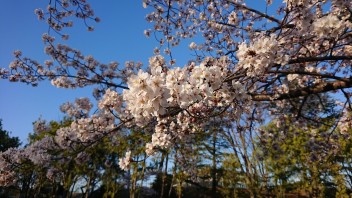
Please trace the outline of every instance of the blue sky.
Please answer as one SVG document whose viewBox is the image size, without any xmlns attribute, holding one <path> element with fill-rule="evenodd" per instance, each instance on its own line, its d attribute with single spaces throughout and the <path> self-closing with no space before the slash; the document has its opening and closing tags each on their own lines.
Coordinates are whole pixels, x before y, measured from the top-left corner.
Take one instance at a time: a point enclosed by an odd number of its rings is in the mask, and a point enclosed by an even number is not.
<svg viewBox="0 0 352 198">
<path fill-rule="evenodd" d="M 66 31 L 70 34 L 70 40 L 63 42 L 74 48 L 79 49 L 86 55 L 92 55 L 98 60 L 103 63 L 107 63 L 111 61 L 117 61 L 121 64 L 128 60 L 140 61 L 147 63 L 148 57 L 152 56 L 154 47 L 158 45 L 157 41 L 153 38 L 147 39 L 143 33 L 144 30 L 150 28 L 150 24 L 144 20 L 145 16 L 149 11 L 143 8 L 140 0 L 126 0 L 122 1 L 110 0 L 102 1 L 91 1 L 95 14 L 101 18 L 101 23 L 91 23 L 96 29 L 92 32 L 88 32 L 81 21 L 74 21 L 74 26 Z M 11 136 L 18 136 L 25 143 L 29 132 L 32 132 L 32 122 L 41 116 L 45 120 L 59 120 L 63 118 L 63 114 L 59 110 L 59 106 L 68 101 L 73 101 L 78 97 L 91 97 L 91 88 L 69 90 L 65 89 L 61 89 L 51 86 L 50 82 L 44 82 L 40 83 L 39 87 L 33 87 L 20 83 L 11 83 L 5 80 L 0 80 L 1 101 L 0 102 L 0 117 L 3 121 L 3 128 L 12 132 Z M 44 45 L 41 40 L 41 35 L 48 30 L 46 23 L 39 21 L 34 13 L 34 9 L 39 8 L 45 8 L 48 1 L 3 0 L 0 9 L 0 25 L 2 28 L 0 40 L 0 67 L 8 68 L 9 63 L 14 59 L 11 53 L 15 50 L 22 50 L 24 56 L 30 57 L 41 62 L 49 58 L 43 52 Z M 184 64 L 181 57 L 176 55 L 177 62 Z M 188 55 L 192 52 L 186 50 Z"/>
</svg>

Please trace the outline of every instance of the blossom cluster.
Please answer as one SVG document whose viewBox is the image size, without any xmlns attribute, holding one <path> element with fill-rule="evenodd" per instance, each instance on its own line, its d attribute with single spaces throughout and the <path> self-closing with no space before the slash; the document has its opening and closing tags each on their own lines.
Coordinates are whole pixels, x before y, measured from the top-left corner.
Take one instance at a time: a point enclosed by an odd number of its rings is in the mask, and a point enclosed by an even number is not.
<svg viewBox="0 0 352 198">
<path fill-rule="evenodd" d="M 123 170 L 127 171 L 128 170 L 132 159 L 131 156 L 131 151 L 127 151 L 125 154 L 125 157 L 119 159 L 119 167 Z"/>
<path fill-rule="evenodd" d="M 104 110 L 108 110 L 112 109 L 119 113 L 121 113 L 121 108 L 123 103 L 121 95 L 119 95 L 119 93 L 110 89 L 107 89 L 101 100 L 99 101 L 98 105 L 99 109 Z"/>
<path fill-rule="evenodd" d="M 13 167 L 11 163 L 11 161 L 18 162 L 19 164 L 20 160 L 19 155 L 18 156 L 19 152 L 18 150 L 14 148 L 10 148 L 4 152 L 0 152 L 0 186 L 10 186 L 16 183 L 17 179 L 17 177 Z"/>
<path fill-rule="evenodd" d="M 151 156 L 156 149 L 166 149 L 170 147 L 173 141 L 181 140 L 185 141 L 189 135 L 201 128 L 201 123 L 191 122 L 198 117 L 207 118 L 220 109 L 225 109 L 231 107 L 238 110 L 238 114 L 241 114 L 239 103 L 250 100 L 243 87 L 242 84 L 234 80 L 228 82 L 226 79 L 229 73 L 229 63 L 227 57 L 222 57 L 219 59 L 208 58 L 198 66 L 193 63 L 183 68 L 177 67 L 170 69 L 166 69 L 164 58 L 160 55 L 150 58 L 149 72 L 139 71 L 137 75 L 132 76 L 127 83 L 129 88 L 123 92 L 123 98 L 126 103 L 126 108 L 131 114 L 135 120 L 137 125 L 143 126 L 154 118 L 158 119 L 155 127 L 155 131 L 152 136 L 152 141 L 146 145 L 146 153 Z M 175 112 L 177 119 L 173 119 L 169 114 Z"/>
<path fill-rule="evenodd" d="M 24 149 L 25 152 L 25 156 L 33 162 L 33 164 L 43 166 L 41 167 L 48 166 L 48 164 L 47 162 L 52 158 L 52 154 L 51 156 L 50 151 L 55 149 L 57 148 L 55 145 L 53 138 L 48 136 L 45 136 L 45 137 L 39 140 L 40 141 L 35 141 L 35 142 Z"/>
<path fill-rule="evenodd" d="M 40 134 L 45 131 L 48 131 L 49 130 L 48 126 L 46 122 L 47 121 L 40 118 L 38 120 L 33 123 L 33 132 L 36 134 Z"/>
<path fill-rule="evenodd" d="M 226 56 L 213 61 L 209 66 L 205 61 L 197 67 L 194 63 L 184 68 L 177 67 L 165 71 L 161 65 L 150 65 L 150 73 L 140 70 L 137 75 L 132 76 L 128 82 L 129 89 L 123 91 L 123 98 L 126 103 L 126 109 L 129 110 L 138 123 L 142 125 L 152 118 L 162 116 L 170 109 L 176 108 L 187 109 L 196 115 L 202 112 L 203 109 L 210 109 L 219 107 L 230 106 L 236 97 L 246 97 L 246 95 L 237 82 L 232 83 L 224 82 L 228 74 L 228 64 Z M 239 93 L 233 92 L 238 90 Z M 160 56 L 158 59 L 162 59 Z"/>
<path fill-rule="evenodd" d="M 170 148 L 172 144 L 171 139 L 170 131 L 168 130 L 167 123 L 168 121 L 165 119 L 161 119 L 163 120 L 159 120 L 155 128 L 155 133 L 152 134 L 152 142 L 146 144 L 146 153 L 148 156 L 153 155 L 155 150 L 158 149 L 166 149 Z"/>
<path fill-rule="evenodd" d="M 277 39 L 277 35 L 273 34 L 268 36 L 261 34 L 250 43 L 249 45 L 244 42 L 238 46 L 238 51 L 236 55 L 239 61 L 238 64 L 239 69 L 245 69 L 248 76 L 253 77 L 257 77 L 262 75 L 266 73 L 270 68 L 276 64 L 281 65 L 287 65 L 289 58 L 285 53 L 280 47 L 280 43 Z"/>
<path fill-rule="evenodd" d="M 95 114 L 88 118 L 82 118 L 78 119 L 71 123 L 71 126 L 61 128 L 57 130 L 55 138 L 55 142 L 62 148 L 70 148 L 73 144 L 80 143 L 85 143 L 94 141 L 98 138 L 111 131 L 116 128 L 115 121 L 115 117 L 111 114 L 107 112 L 103 112 L 99 114 Z"/>
<path fill-rule="evenodd" d="M 79 118 L 83 118 L 88 116 L 89 114 L 89 112 L 93 106 L 94 105 L 90 102 L 89 98 L 77 98 L 74 103 L 68 102 L 60 106 L 60 110 L 64 113 L 68 115 L 70 117 Z"/>
<path fill-rule="evenodd" d="M 22 163 L 26 162 L 30 162 L 35 165 L 46 169 L 49 165 L 48 161 L 49 162 L 52 158 L 50 151 L 56 148 L 55 144 L 53 141 L 52 137 L 46 136 L 45 137 L 37 141 L 25 148 L 10 148 L 4 152 L 0 152 L 0 186 L 9 186 L 14 185 L 17 181 L 18 177 L 17 168 L 19 168 Z"/>
<path fill-rule="evenodd" d="M 153 115 L 156 116 L 165 114 L 167 104 L 166 99 L 168 94 L 166 90 L 163 86 L 165 83 L 165 74 L 162 69 L 164 62 L 162 57 L 158 57 L 159 61 L 153 61 L 153 59 L 149 62 L 153 63 L 150 66 L 151 74 L 148 73 L 141 70 L 139 70 L 138 74 L 130 77 L 127 83 L 130 90 L 123 90 L 123 100 L 128 101 L 126 105 L 126 109 L 130 111 L 138 123 L 142 124 L 151 119 Z"/>
<path fill-rule="evenodd" d="M 329 14 L 324 16 L 314 21 L 313 25 L 313 29 L 314 33 L 318 35 L 319 37 L 324 38 L 324 37 L 333 38 L 337 39 L 337 38 L 342 32 L 346 30 L 346 28 L 352 29 L 352 23 L 347 19 L 340 19 L 335 15 L 331 13 Z"/>
</svg>

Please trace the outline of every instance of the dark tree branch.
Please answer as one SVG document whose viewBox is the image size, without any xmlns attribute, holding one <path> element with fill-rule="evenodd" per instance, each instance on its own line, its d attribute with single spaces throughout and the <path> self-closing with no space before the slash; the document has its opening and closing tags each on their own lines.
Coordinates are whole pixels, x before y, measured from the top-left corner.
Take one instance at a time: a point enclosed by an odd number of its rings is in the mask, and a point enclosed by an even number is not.
<svg viewBox="0 0 352 198">
<path fill-rule="evenodd" d="M 311 87 L 307 87 L 300 89 L 290 91 L 289 93 L 281 94 L 277 97 L 274 97 L 274 94 L 256 94 L 250 93 L 251 97 L 252 95 L 252 100 L 257 101 L 265 101 L 280 100 L 292 98 L 296 98 L 301 96 L 305 96 L 313 94 L 325 93 L 326 92 L 337 90 L 345 88 L 351 88 L 352 86 L 352 77 L 349 82 L 340 81 L 328 82 L 324 82 L 315 86 Z"/>
<path fill-rule="evenodd" d="M 275 22 L 281 25 L 282 22 L 280 20 L 268 15 L 264 13 L 254 9 L 233 1 L 229 2 L 231 3 L 237 7 L 242 9 L 247 10 L 254 13 L 258 14 L 260 16 Z"/>
<path fill-rule="evenodd" d="M 352 60 L 352 56 L 324 56 L 322 57 L 301 57 L 294 59 L 291 60 L 287 63 L 290 64 L 301 63 L 310 62 L 325 61 L 329 61 L 329 60 L 333 61 L 348 60 Z"/>
</svg>

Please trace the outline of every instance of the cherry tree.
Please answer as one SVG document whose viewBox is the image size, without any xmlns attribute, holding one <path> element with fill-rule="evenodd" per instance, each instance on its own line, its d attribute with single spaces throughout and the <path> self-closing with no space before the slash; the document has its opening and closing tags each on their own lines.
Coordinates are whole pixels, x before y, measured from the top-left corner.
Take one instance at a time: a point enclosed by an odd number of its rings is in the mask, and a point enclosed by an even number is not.
<svg viewBox="0 0 352 198">
<path fill-rule="evenodd" d="M 60 109 L 75 118 L 71 126 L 59 129 L 54 139 L 61 148 L 70 149 L 72 144 L 93 145 L 100 137 L 119 134 L 124 129 L 143 129 L 150 137 L 144 148 L 147 156 L 152 156 L 160 151 L 176 148 L 181 143 L 192 144 L 193 134 L 202 132 L 209 122 L 214 118 L 228 121 L 237 129 L 249 133 L 270 116 L 279 120 L 285 116 L 285 110 L 290 109 L 298 121 L 304 119 L 319 122 L 320 114 L 305 114 L 303 110 L 314 101 L 322 109 L 327 105 L 324 101 L 324 94 L 331 94 L 340 99 L 339 112 L 331 130 L 347 131 L 352 125 L 351 113 L 352 61 L 352 2 L 348 0 L 308 0 L 258 1 L 255 5 L 252 1 L 238 0 L 143 0 L 142 5 L 152 11 L 145 18 L 152 26 L 144 32 L 147 37 L 154 36 L 160 44 L 154 49 L 155 56 L 149 58 L 148 67 L 142 67 L 142 63 L 129 61 L 123 67 L 116 62 L 104 64 L 67 45 L 58 43 L 53 35 L 58 35 L 64 40 L 69 38 L 64 29 L 72 26 L 71 17 L 82 19 L 90 32 L 95 29 L 88 24 L 100 21 L 86 0 L 50 0 L 47 8 L 34 10 L 39 19 L 48 23 L 50 31 L 42 36 L 46 54 L 51 58 L 42 64 L 30 58 L 24 57 L 21 51 L 14 52 L 15 60 L 9 65 L 9 69 L 1 68 L 0 73 L 1 78 L 15 82 L 19 81 L 36 86 L 43 80 L 50 80 L 53 85 L 60 88 L 76 88 L 95 85 L 93 93 L 98 102 L 98 110 L 93 114 L 88 113 L 92 106 L 87 99 L 77 99 L 74 104 L 68 103 Z M 195 54 L 185 66 L 178 66 L 172 51 L 173 47 L 183 42 L 189 42 L 189 48 Z M 131 163 L 135 162 L 133 147 L 120 160 L 119 164 L 122 169 L 128 170 Z"/>
</svg>

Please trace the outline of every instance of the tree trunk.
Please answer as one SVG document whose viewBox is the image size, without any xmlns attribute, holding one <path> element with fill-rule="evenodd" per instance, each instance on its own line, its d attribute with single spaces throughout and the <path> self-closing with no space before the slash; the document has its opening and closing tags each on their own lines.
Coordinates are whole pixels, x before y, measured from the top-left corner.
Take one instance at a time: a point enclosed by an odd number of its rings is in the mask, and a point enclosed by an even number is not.
<svg viewBox="0 0 352 198">
<path fill-rule="evenodd" d="M 176 156 L 177 158 L 177 153 L 176 151 L 174 163 L 173 172 L 171 183 L 170 185 L 168 197 L 171 197 L 173 186 L 173 185 L 175 181 L 177 167 L 177 163 Z"/>
<path fill-rule="evenodd" d="M 168 152 L 166 155 L 165 167 L 162 177 L 162 184 L 161 189 L 160 198 L 163 198 L 164 196 L 164 192 L 166 191 L 165 187 L 167 174 L 168 160 Z"/>
<path fill-rule="evenodd" d="M 74 190 L 75 184 L 76 184 L 76 180 L 74 180 L 72 188 L 70 194 L 70 198 L 72 198 Z"/>
<path fill-rule="evenodd" d="M 135 166 L 134 164 L 133 172 L 131 176 L 131 183 L 130 194 L 130 198 L 135 198 L 136 192 L 136 188 L 137 174 L 138 164 L 136 164 Z M 138 162 L 138 157 L 137 160 Z"/>
<path fill-rule="evenodd" d="M 212 151 L 212 169 L 211 173 L 212 183 L 212 197 L 215 198 L 217 197 L 217 191 L 216 193 L 217 187 L 217 180 L 216 176 L 217 174 L 216 157 L 216 149 L 217 135 L 215 131 L 213 133 Z"/>
<path fill-rule="evenodd" d="M 145 153 L 144 157 L 142 167 L 143 165 L 142 169 L 141 180 L 140 189 L 143 189 L 143 185 L 145 173 L 146 163 L 146 159 L 147 157 Z M 138 196 L 138 198 L 140 197 L 141 193 L 141 191 L 139 191 Z"/>
<path fill-rule="evenodd" d="M 91 181 L 91 179 L 90 176 L 87 182 L 85 196 L 85 198 L 88 198 L 89 194 L 90 185 Z"/>
</svg>

